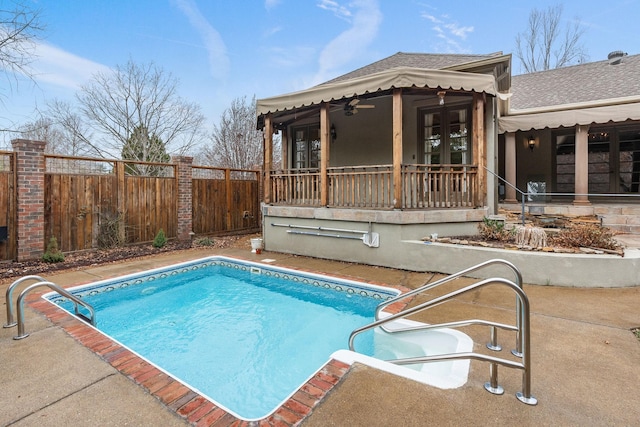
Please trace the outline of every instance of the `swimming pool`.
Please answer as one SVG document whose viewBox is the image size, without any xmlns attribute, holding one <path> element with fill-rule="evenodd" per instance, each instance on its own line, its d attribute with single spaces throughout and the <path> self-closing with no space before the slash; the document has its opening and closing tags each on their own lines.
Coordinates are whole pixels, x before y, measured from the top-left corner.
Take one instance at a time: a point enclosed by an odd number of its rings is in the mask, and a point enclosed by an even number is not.
<svg viewBox="0 0 640 427">
<path fill-rule="evenodd" d="M 221 257 L 215 257 L 70 289 L 95 307 L 98 328 L 165 371 L 177 377 L 238 417 L 245 419 L 258 419 L 272 411 L 323 365 L 333 355 L 349 363 L 356 361 L 375 365 L 377 353 L 374 344 L 377 340 L 381 352 L 397 351 L 409 345 L 410 352 L 421 346 L 406 338 L 401 346 L 397 341 L 391 345 L 373 333 L 357 344 L 357 348 L 368 356 L 354 355 L 346 351 L 348 335 L 354 329 L 371 321 L 377 304 L 398 294 L 398 290 Z M 64 298 L 52 293 L 45 297 L 65 307 Z"/>
</svg>

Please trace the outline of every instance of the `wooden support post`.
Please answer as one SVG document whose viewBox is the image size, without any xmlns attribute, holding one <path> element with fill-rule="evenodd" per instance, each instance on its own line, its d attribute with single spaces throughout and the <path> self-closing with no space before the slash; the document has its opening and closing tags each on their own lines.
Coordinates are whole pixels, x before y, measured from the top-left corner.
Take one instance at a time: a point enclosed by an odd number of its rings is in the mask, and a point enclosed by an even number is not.
<svg viewBox="0 0 640 427">
<path fill-rule="evenodd" d="M 327 172 L 329 164 L 330 154 L 330 130 L 329 103 L 324 102 L 321 106 L 320 111 L 320 138 L 321 142 L 320 159 L 320 194 L 321 206 L 328 206 L 328 192 L 329 188 L 328 181 L 328 174 Z"/>
<path fill-rule="evenodd" d="M 505 184 L 505 203 L 517 203 L 517 198 L 515 187 L 517 187 L 517 169 L 516 142 L 515 133 L 511 132 L 507 132 L 505 135 L 505 180 L 514 187 Z"/>
<path fill-rule="evenodd" d="M 402 168 L 403 146 L 403 130 L 402 121 L 403 117 L 402 110 L 402 90 L 397 88 L 393 90 L 393 122 L 392 126 L 393 138 L 393 183 L 394 187 L 393 196 L 394 198 L 393 203 L 394 209 L 402 209 L 402 195 L 403 191 L 402 186 Z"/>
<path fill-rule="evenodd" d="M 267 205 L 272 202 L 270 175 L 272 168 L 272 163 L 273 155 L 272 157 L 273 145 L 273 129 L 271 117 L 271 113 L 265 116 L 264 129 L 264 167 L 263 165 L 264 173 L 264 201 Z"/>
<path fill-rule="evenodd" d="M 487 205 L 486 197 L 487 191 L 487 173 L 485 168 L 487 164 L 487 153 L 485 127 L 484 120 L 485 116 L 484 111 L 485 104 L 484 99 L 484 95 L 479 93 L 474 93 L 473 112 L 473 141 L 475 152 L 477 167 L 478 165 L 477 176 L 478 181 L 477 183 L 478 193 L 475 202 L 476 206 L 483 206 Z"/>
<path fill-rule="evenodd" d="M 591 205 L 588 196 L 589 164 L 588 143 L 589 125 L 576 125 L 575 144 L 575 198 L 573 202 L 574 205 Z"/>
<path fill-rule="evenodd" d="M 226 228 L 229 232 L 233 229 L 232 218 L 233 218 L 232 214 L 233 198 L 231 178 L 231 170 L 227 168 L 225 171 L 225 181 L 226 203 Z"/>
</svg>

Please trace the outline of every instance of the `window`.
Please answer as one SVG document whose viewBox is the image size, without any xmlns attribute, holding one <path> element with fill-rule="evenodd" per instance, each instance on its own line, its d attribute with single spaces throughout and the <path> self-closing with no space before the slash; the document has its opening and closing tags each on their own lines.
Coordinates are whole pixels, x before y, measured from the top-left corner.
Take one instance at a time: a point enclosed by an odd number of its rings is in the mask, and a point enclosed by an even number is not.
<svg viewBox="0 0 640 427">
<path fill-rule="evenodd" d="M 640 128 L 636 127 L 626 128 L 607 127 L 592 129 L 588 136 L 588 192 L 595 194 L 618 193 L 638 193 L 640 189 Z M 561 193 L 573 193 L 575 189 L 575 136 L 571 134 L 556 134 L 554 139 L 555 143 L 555 191 Z"/>
<path fill-rule="evenodd" d="M 293 133 L 294 137 L 292 155 L 293 155 L 292 164 L 294 169 L 318 168 L 320 160 L 320 128 L 318 124 L 295 128 L 294 127 Z"/>
<path fill-rule="evenodd" d="M 424 164 L 468 164 L 471 159 L 471 153 L 469 141 L 470 115 L 469 106 L 449 108 L 442 107 L 436 110 L 420 110 L 422 147 Z"/>
</svg>

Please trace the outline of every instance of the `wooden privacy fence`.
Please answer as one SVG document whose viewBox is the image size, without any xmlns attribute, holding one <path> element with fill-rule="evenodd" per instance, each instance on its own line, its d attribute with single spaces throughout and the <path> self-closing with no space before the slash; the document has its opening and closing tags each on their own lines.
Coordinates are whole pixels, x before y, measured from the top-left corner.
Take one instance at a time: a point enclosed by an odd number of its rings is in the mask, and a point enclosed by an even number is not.
<svg viewBox="0 0 640 427">
<path fill-rule="evenodd" d="M 16 255 L 15 218 L 16 211 L 15 200 L 15 155 L 11 152 L 4 152 L 0 151 L 0 260 L 4 260 L 13 259 Z"/>
<path fill-rule="evenodd" d="M 151 241 L 161 228 L 168 238 L 176 237 L 177 223 L 177 190 L 175 165 L 158 163 L 121 161 L 46 155 L 45 189 L 44 193 L 45 242 L 55 236 L 62 251 L 77 251 L 115 244 L 137 243 Z"/>
<path fill-rule="evenodd" d="M 260 172 L 235 169 L 226 169 L 198 166 L 192 166 L 193 208 L 193 231 L 196 235 L 203 234 L 214 234 L 224 232 L 234 232 L 259 230 L 260 224 L 260 194 L 259 190 Z"/>
<path fill-rule="evenodd" d="M 110 240 L 115 229 L 124 244 L 151 242 L 161 228 L 169 239 L 177 237 L 178 219 L 177 204 L 180 197 L 177 179 L 176 164 L 109 160 L 46 155 L 45 196 L 45 239 L 56 236 L 62 251 L 75 251 L 99 247 L 102 242 Z M 259 171 L 250 171 L 197 166 L 191 166 L 192 231 L 196 235 L 213 235 L 225 233 L 250 232 L 259 230 Z"/>
<path fill-rule="evenodd" d="M 141 162 L 44 154 L 44 142 L 25 140 L 13 140 L 14 152 L 0 152 L 0 260 L 15 259 L 19 261 L 41 257 L 52 236 L 57 239 L 59 248 L 65 253 L 102 247 L 151 242 L 161 228 L 167 237 L 188 240 L 195 235 L 213 235 L 260 231 L 260 171 L 193 166 L 191 157 L 174 157 L 171 163 Z"/>
</svg>

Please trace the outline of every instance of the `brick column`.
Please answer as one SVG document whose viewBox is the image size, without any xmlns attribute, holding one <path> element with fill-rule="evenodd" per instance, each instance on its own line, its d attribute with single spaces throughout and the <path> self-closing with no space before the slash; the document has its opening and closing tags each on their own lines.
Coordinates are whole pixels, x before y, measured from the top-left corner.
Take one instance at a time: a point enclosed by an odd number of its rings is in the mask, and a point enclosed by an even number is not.
<svg viewBox="0 0 640 427">
<path fill-rule="evenodd" d="M 178 240 L 190 240 L 192 235 L 192 196 L 192 170 L 191 166 L 193 161 L 193 157 L 178 156 L 174 156 L 171 161 L 177 166 L 176 169 L 178 189 L 177 212 L 178 221 L 177 230 L 177 236 Z"/>
<path fill-rule="evenodd" d="M 46 143 L 41 141 L 36 141 L 21 139 L 16 139 L 11 141 L 17 160 L 17 260 L 22 261 L 40 258 L 43 254 L 46 246 L 44 228 L 44 184 L 45 164 L 44 151 Z"/>
</svg>

